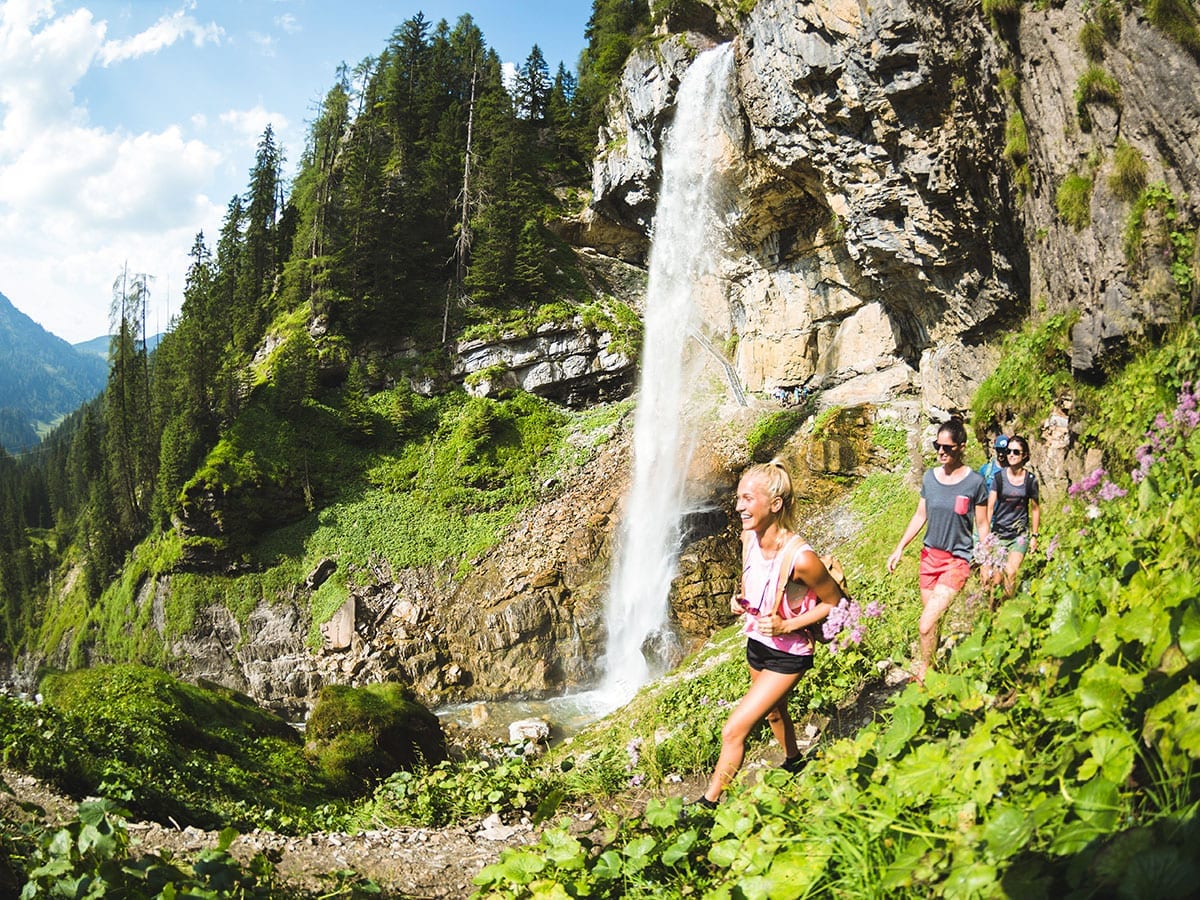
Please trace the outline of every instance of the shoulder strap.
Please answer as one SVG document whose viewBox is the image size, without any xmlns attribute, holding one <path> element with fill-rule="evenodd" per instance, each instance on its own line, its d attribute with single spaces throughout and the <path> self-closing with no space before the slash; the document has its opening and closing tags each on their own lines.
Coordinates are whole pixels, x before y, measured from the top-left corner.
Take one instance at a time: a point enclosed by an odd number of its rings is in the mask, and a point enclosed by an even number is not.
<svg viewBox="0 0 1200 900">
<path fill-rule="evenodd" d="M 769 611 L 763 611 L 769 615 L 775 614 L 781 606 L 796 558 L 801 548 L 792 549 L 794 544 L 800 540 L 798 535 L 793 535 L 779 552 L 779 567 L 776 577 L 777 581 L 774 601 Z"/>
</svg>

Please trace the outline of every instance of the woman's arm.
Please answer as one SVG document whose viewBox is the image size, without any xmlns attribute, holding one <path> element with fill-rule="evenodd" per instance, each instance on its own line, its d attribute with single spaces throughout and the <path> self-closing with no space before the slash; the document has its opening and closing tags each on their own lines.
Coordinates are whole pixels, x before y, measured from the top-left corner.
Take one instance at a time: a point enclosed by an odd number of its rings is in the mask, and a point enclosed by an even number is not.
<svg viewBox="0 0 1200 900">
<path fill-rule="evenodd" d="M 894 572 L 899 563 L 905 547 L 913 540 L 925 525 L 927 517 L 925 497 L 919 500 L 916 510 L 895 549 L 887 561 L 887 569 L 889 573 Z"/>
<path fill-rule="evenodd" d="M 1030 499 L 1029 506 L 1030 540 L 1028 549 L 1032 550 L 1036 542 L 1040 524 L 1040 502 L 1036 499 Z"/>
<path fill-rule="evenodd" d="M 817 603 L 800 615 L 784 618 L 776 611 L 773 615 L 759 617 L 759 631 L 768 636 L 795 632 L 817 624 L 824 620 L 845 595 L 816 553 L 810 549 L 797 554 L 790 571 L 790 580 L 801 582 L 816 594 Z"/>
</svg>

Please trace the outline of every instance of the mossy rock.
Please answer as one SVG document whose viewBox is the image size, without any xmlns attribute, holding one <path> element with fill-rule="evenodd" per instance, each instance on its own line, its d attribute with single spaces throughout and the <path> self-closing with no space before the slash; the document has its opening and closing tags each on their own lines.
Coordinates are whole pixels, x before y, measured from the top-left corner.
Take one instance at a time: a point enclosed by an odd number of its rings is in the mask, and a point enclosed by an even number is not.
<svg viewBox="0 0 1200 900">
<path fill-rule="evenodd" d="M 447 754 L 445 737 L 437 716 L 415 700 L 403 685 L 390 683 L 355 687 L 329 684 L 323 688 L 307 723 L 308 750 L 333 784 L 348 792 L 366 789 L 396 771 L 434 764 L 445 759 Z"/>
<path fill-rule="evenodd" d="M 128 806 L 136 813 L 162 822 L 173 820 L 202 827 L 253 827 L 255 808 L 295 811 L 340 798 L 305 756 L 302 735 L 279 717 L 255 704 L 248 696 L 215 684 L 193 685 L 162 671 L 139 665 L 108 665 L 45 676 L 39 685 L 48 708 L 84 739 L 70 747 L 69 770 L 52 775 L 52 780 L 78 794 L 106 790 L 128 795 Z"/>
</svg>

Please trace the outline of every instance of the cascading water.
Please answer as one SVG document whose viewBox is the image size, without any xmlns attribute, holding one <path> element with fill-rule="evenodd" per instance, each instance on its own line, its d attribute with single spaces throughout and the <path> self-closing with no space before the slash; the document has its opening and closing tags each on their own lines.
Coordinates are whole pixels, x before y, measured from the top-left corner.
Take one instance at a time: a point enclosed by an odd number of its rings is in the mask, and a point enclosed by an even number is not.
<svg viewBox="0 0 1200 900">
<path fill-rule="evenodd" d="M 634 426 L 634 472 L 630 492 L 624 505 L 615 562 L 606 603 L 607 640 L 604 683 L 600 691 L 611 707 L 621 704 L 669 663 L 674 639 L 667 625 L 669 591 L 679 555 L 685 506 L 685 482 L 692 450 L 687 412 L 689 396 L 696 380 L 689 364 L 688 339 L 697 326 L 695 295 L 702 283 L 714 274 L 722 243 L 717 232 L 722 164 L 730 152 L 733 114 L 729 86 L 733 59 L 732 46 L 726 45 L 701 53 L 685 74 L 678 90 L 676 114 L 663 142 L 661 187 L 652 231 L 641 372 Z"/>
</svg>

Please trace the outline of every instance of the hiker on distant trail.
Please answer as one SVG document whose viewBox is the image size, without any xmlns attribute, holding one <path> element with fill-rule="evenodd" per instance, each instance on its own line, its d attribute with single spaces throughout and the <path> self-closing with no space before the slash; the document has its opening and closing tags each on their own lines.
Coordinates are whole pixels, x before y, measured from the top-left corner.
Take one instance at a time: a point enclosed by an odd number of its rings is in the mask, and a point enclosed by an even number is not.
<svg viewBox="0 0 1200 900">
<path fill-rule="evenodd" d="M 1026 553 L 1036 548 L 1040 518 L 1039 485 L 1035 474 L 1025 468 L 1029 458 L 1028 444 L 1025 438 L 1015 435 L 1008 439 L 1006 451 L 1009 465 L 995 473 L 989 483 L 988 514 L 991 529 L 995 536 L 1009 550 L 1005 568 L 982 572 L 984 580 L 994 584 L 1003 584 L 1005 596 L 1011 596 L 1015 589 L 1016 575 Z"/>
<path fill-rule="evenodd" d="M 989 457 L 987 462 L 978 469 L 987 485 L 991 484 L 993 476 L 1007 465 L 1006 451 L 1009 439 L 994 426 L 990 426 L 986 431 L 989 450 Z"/>
<path fill-rule="evenodd" d="M 731 612 L 744 614 L 751 685 L 723 727 L 720 756 L 704 795 L 692 804 L 692 808 L 712 808 L 743 763 L 746 741 L 752 729 L 765 717 L 786 755 L 782 767 L 795 773 L 806 759 L 798 750 L 794 724 L 786 706 L 790 692 L 813 663 L 814 641 L 808 630 L 819 625 L 845 595 L 811 547 L 795 533 L 792 481 L 789 472 L 778 459 L 747 468 L 738 485 L 736 507 L 742 526 L 742 579 L 740 592 L 731 599 Z"/>
<path fill-rule="evenodd" d="M 966 431 L 961 419 L 950 419 L 942 424 L 933 443 L 939 465 L 926 470 L 917 507 L 895 549 L 887 561 L 887 571 L 892 574 L 899 564 L 905 547 L 925 528 L 925 536 L 920 558 L 919 583 L 923 610 L 919 621 L 920 660 L 912 667 L 912 676 L 921 683 L 935 661 L 941 616 L 968 581 L 974 546 L 972 524 L 982 540 L 990 533 L 987 512 L 987 490 L 983 477 L 962 462 L 966 441 Z"/>
</svg>

